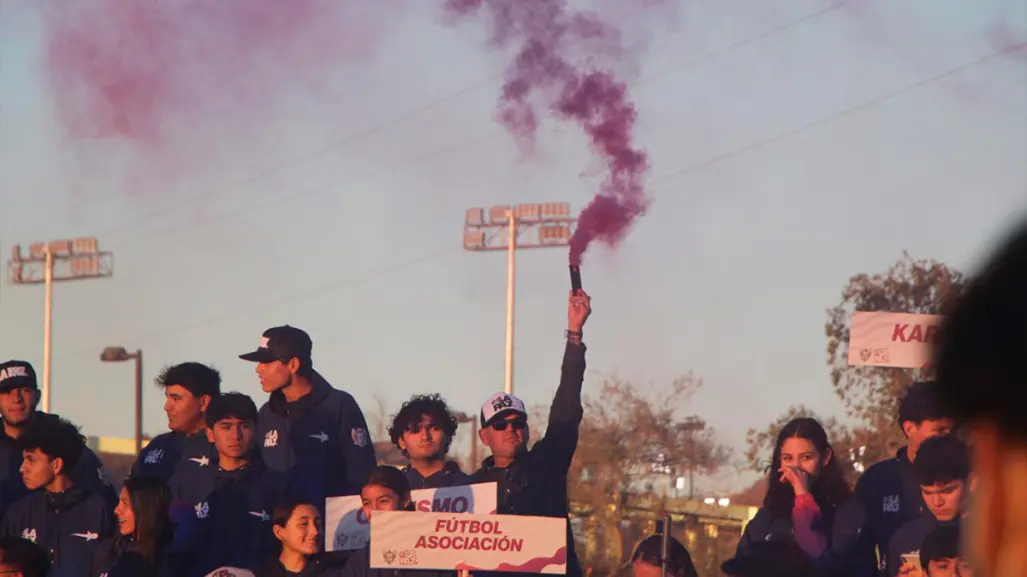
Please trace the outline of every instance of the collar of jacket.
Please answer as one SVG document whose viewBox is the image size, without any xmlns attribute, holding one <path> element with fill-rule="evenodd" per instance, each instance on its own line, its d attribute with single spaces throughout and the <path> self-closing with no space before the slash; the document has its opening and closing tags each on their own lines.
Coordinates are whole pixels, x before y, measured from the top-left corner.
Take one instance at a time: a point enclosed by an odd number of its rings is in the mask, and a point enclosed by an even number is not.
<svg viewBox="0 0 1027 577">
<path fill-rule="evenodd" d="M 215 474 L 216 481 L 237 481 L 259 477 L 264 472 L 265 468 L 264 464 L 258 460 L 253 460 L 239 469 L 231 470 L 225 470 L 218 467 Z"/>
<path fill-rule="evenodd" d="M 51 493 L 44 491 L 48 504 L 55 509 L 67 509 L 72 507 L 85 499 L 89 495 L 86 491 L 77 487 L 73 487 L 60 493 Z"/>
<path fill-rule="evenodd" d="M 455 473 L 460 473 L 461 471 L 458 464 L 453 461 L 446 461 L 442 469 L 441 470 L 426 477 L 418 471 L 408 464 L 409 465 L 405 468 L 422 479 L 429 479 L 438 476 L 448 476 Z"/>
<path fill-rule="evenodd" d="M 312 381 L 312 388 L 311 392 L 291 403 L 287 402 L 281 391 L 277 390 L 271 393 L 269 403 L 272 410 L 277 414 L 284 415 L 291 411 L 298 411 L 302 412 L 318 405 L 327 398 L 333 387 L 316 371 L 314 371 Z"/>
</svg>

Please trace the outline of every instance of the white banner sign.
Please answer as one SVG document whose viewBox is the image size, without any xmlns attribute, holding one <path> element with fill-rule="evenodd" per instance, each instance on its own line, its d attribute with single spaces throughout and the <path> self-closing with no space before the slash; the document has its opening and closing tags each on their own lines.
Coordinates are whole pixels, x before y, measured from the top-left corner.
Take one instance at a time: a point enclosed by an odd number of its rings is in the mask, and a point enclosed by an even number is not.
<svg viewBox="0 0 1027 577">
<path fill-rule="evenodd" d="M 881 312 L 853 312 L 851 323 L 848 361 L 850 365 L 874 366 L 900 368 L 922 368 L 928 365 L 931 359 L 932 347 L 942 320 L 942 316 Z"/>
<path fill-rule="evenodd" d="M 559 518 L 503 515 L 455 515 L 443 513 L 393 512 L 374 512 L 371 522 L 370 567 L 378 569 L 424 569 L 466 571 L 493 571 L 544 574 L 565 574 L 567 561 L 567 520 Z"/>
<path fill-rule="evenodd" d="M 482 515 L 493 515 L 497 509 L 498 487 L 496 482 L 432 489 L 413 490 L 410 494 L 417 512 L 470 513 Z M 361 506 L 361 499 L 359 495 L 332 497 L 326 498 L 325 527 L 325 551 L 346 551 L 359 549 L 367 545 L 370 538 L 370 526 Z"/>
</svg>

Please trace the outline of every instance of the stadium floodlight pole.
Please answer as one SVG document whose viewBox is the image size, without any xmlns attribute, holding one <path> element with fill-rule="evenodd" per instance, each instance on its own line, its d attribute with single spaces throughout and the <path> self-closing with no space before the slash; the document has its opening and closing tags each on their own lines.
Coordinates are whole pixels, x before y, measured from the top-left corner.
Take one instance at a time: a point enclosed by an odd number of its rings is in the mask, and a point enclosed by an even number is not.
<svg viewBox="0 0 1027 577">
<path fill-rule="evenodd" d="M 41 403 L 43 412 L 50 412 L 52 337 L 53 282 L 111 277 L 113 273 L 113 253 L 99 251 L 96 238 L 86 237 L 72 240 L 58 240 L 47 243 L 38 242 L 30 245 L 28 257 L 22 254 L 20 244 L 12 248 L 12 257 L 8 264 L 8 283 L 15 285 L 26 285 L 43 284 L 45 288 L 44 317 L 43 377 Z"/>
<path fill-rule="evenodd" d="M 133 353 L 129 353 L 124 347 L 105 347 L 101 353 L 100 358 L 101 362 L 123 362 L 131 360 L 135 360 L 135 453 L 138 457 L 141 451 L 143 434 L 142 415 L 143 379 L 143 351 L 140 349 Z"/>
<path fill-rule="evenodd" d="M 506 352 L 505 392 L 513 394 L 514 318 L 516 262 L 515 254 L 518 249 L 568 247 L 577 219 L 571 216 L 569 203 L 541 203 L 510 206 L 495 206 L 490 208 L 487 220 L 484 208 L 471 208 L 466 211 L 464 227 L 464 250 L 478 252 L 507 250 Z"/>
</svg>

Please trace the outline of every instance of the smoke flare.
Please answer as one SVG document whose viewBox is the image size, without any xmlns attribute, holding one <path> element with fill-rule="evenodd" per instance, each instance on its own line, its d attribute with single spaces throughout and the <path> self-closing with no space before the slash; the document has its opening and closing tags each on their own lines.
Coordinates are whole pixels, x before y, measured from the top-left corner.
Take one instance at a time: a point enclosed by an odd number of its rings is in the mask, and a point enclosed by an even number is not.
<svg viewBox="0 0 1027 577">
<path fill-rule="evenodd" d="M 569 11 L 564 0 L 446 0 L 446 13 L 459 16 L 473 16 L 484 10 L 490 18 L 492 26 L 492 44 L 501 48 L 517 45 L 517 55 L 508 68 L 497 112 L 498 120 L 521 142 L 532 142 L 539 124 L 536 98 L 561 118 L 579 124 L 591 141 L 591 146 L 606 164 L 606 174 L 598 193 L 582 212 L 570 245 L 570 263 L 576 265 L 590 244 L 597 240 L 614 247 L 624 238 L 634 220 L 645 212 L 649 204 L 644 188 L 644 179 L 649 167 L 647 155 L 632 143 L 637 114 L 625 84 L 617 79 L 612 71 L 597 68 L 589 57 L 575 58 L 574 50 L 582 45 L 616 56 L 623 56 L 618 30 L 592 14 Z"/>
</svg>

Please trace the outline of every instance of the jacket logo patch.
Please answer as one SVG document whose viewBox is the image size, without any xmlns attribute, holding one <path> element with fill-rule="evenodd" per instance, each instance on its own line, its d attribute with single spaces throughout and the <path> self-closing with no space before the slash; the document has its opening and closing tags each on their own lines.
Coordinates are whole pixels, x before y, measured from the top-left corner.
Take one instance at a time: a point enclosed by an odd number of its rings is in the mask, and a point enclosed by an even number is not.
<svg viewBox="0 0 1027 577">
<path fill-rule="evenodd" d="M 202 502 L 197 504 L 194 508 L 196 515 L 197 519 L 204 519 L 208 517 L 209 513 L 209 506 L 207 502 Z"/>
<path fill-rule="evenodd" d="M 73 533 L 72 536 L 79 537 L 83 539 L 88 542 L 98 539 L 99 536 L 97 532 L 87 531 L 83 533 Z"/>
<path fill-rule="evenodd" d="M 197 457 L 189 458 L 188 460 L 198 464 L 200 467 L 205 467 L 209 465 L 209 458 L 206 456 L 202 456 L 198 458 Z"/>
<path fill-rule="evenodd" d="M 259 511 L 249 511 L 248 514 L 255 517 L 259 518 L 263 522 L 270 520 L 270 515 L 264 510 Z"/>
<path fill-rule="evenodd" d="M 162 460 L 163 454 L 163 450 L 159 449 L 154 449 L 146 453 L 144 460 L 145 464 L 153 465 L 158 464 Z"/>
<path fill-rule="evenodd" d="M 322 443 L 326 443 L 329 439 L 328 435 L 323 431 L 316 434 L 310 434 L 309 437 L 318 440 Z"/>
<path fill-rule="evenodd" d="M 367 431 L 363 428 L 354 428 L 351 432 L 351 437 L 354 444 L 358 447 L 365 447 L 368 443 L 368 436 Z"/>
<path fill-rule="evenodd" d="M 24 529 L 21 534 L 22 538 L 32 542 L 32 543 L 36 543 L 37 539 L 37 533 L 35 529 Z"/>
<path fill-rule="evenodd" d="M 265 448 L 274 447 L 278 445 L 278 439 L 279 435 L 277 430 L 272 430 L 267 432 L 265 436 L 263 445 Z"/>
<path fill-rule="evenodd" d="M 898 513 L 900 510 L 900 495 L 890 495 L 884 497 L 882 501 L 882 508 L 884 513 Z"/>
</svg>

